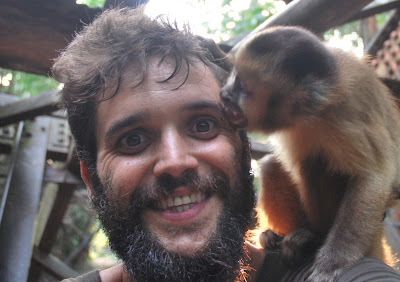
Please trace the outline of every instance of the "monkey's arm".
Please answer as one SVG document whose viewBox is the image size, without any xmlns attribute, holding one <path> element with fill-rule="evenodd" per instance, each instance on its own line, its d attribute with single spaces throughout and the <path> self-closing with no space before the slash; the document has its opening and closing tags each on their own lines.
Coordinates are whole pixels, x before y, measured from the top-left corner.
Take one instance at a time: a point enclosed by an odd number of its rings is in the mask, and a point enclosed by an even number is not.
<svg viewBox="0 0 400 282">
<path fill-rule="evenodd" d="M 391 195 L 391 186 L 385 179 L 385 175 L 381 175 L 377 174 L 366 177 L 355 177 L 351 180 L 333 225 L 327 236 L 326 241 L 316 255 L 315 262 L 313 266 L 309 281 L 335 281 L 338 275 L 342 273 L 344 269 L 352 265 L 361 259 L 368 251 L 382 228 L 382 221 L 388 200 Z M 380 244 L 380 241 L 374 244 Z"/>
<path fill-rule="evenodd" d="M 259 198 L 259 205 L 262 211 L 264 212 L 267 219 L 267 227 L 280 235 L 286 235 L 292 232 L 296 229 L 306 225 L 306 220 L 304 211 L 302 207 L 296 187 L 289 174 L 275 155 L 268 155 L 261 160 L 261 182 L 262 186 Z"/>
</svg>

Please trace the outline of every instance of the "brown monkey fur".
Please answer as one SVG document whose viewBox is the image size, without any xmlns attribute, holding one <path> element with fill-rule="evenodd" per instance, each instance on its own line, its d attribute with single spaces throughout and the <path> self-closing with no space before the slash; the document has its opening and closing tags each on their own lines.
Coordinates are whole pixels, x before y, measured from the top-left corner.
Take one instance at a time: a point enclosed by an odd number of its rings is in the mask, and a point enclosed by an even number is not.
<svg viewBox="0 0 400 282">
<path fill-rule="evenodd" d="M 245 41 L 232 56 L 234 68 L 226 84 L 221 91 L 221 96 L 232 116 L 240 116 L 238 104 L 248 119 L 248 129 L 274 135 L 278 144 L 274 155 L 265 160 L 262 167 L 264 181 L 259 203 L 266 213 L 270 225 L 277 234 L 286 235 L 281 244 L 283 254 L 293 260 L 293 248 L 297 248 L 309 240 L 319 238 L 323 241 L 315 255 L 308 281 L 334 281 L 343 269 L 353 264 L 366 255 L 382 258 L 383 217 L 388 206 L 398 196 L 400 180 L 399 166 L 400 160 L 400 115 L 390 91 L 382 83 L 367 63 L 350 53 L 326 45 L 310 32 L 296 27 L 275 27 L 260 32 Z M 312 237 L 307 231 L 311 231 L 316 237 Z M 242 121 L 237 121 L 239 126 L 243 125 Z"/>
</svg>

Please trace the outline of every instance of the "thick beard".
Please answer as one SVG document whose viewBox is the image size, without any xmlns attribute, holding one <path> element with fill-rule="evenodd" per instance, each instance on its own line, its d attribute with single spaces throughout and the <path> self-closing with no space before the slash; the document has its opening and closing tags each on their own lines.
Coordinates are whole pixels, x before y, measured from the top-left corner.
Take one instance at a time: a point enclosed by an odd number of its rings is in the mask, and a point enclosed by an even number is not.
<svg viewBox="0 0 400 282">
<path fill-rule="evenodd" d="M 118 201 L 111 195 L 107 196 L 105 191 L 114 191 L 107 180 L 103 185 L 96 173 L 92 173 L 93 205 L 98 214 L 104 230 L 108 236 L 110 247 L 124 263 L 126 269 L 136 281 L 229 281 L 240 280 L 243 276 L 243 262 L 245 234 L 254 214 L 255 197 L 252 182 L 252 177 L 249 173 L 248 166 L 242 163 L 241 167 L 236 169 L 238 173 L 238 180 L 232 188 L 229 184 L 229 179 L 220 172 L 214 171 L 211 176 L 201 178 L 193 171 L 189 171 L 179 180 L 169 177 L 161 178 L 154 184 L 147 187 L 138 187 L 132 195 L 130 204 L 123 212 L 118 205 Z M 192 256 L 187 256 L 167 250 L 151 231 L 146 227 L 142 217 L 143 210 L 152 206 L 157 199 L 168 197 L 179 185 L 184 185 L 196 191 L 201 191 L 209 194 L 214 193 L 223 200 L 223 209 L 218 219 L 217 228 L 210 237 L 209 242 L 202 250 Z"/>
</svg>

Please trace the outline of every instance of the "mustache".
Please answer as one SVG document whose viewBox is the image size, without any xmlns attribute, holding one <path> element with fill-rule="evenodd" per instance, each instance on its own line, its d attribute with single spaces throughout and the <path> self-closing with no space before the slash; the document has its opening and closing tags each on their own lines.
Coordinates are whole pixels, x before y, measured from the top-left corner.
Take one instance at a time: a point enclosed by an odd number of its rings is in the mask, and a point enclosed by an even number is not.
<svg viewBox="0 0 400 282">
<path fill-rule="evenodd" d="M 195 170 L 186 170 L 179 179 L 169 175 L 161 175 L 156 181 L 149 185 L 140 186 L 132 193 L 130 201 L 131 205 L 142 208 L 153 204 L 157 201 L 170 197 L 175 190 L 180 187 L 184 187 L 188 189 L 192 192 L 202 192 L 208 194 L 216 192 L 222 194 L 226 193 L 225 189 L 220 189 L 223 187 L 229 187 L 229 183 L 226 176 L 225 176 L 220 172 L 213 171 L 215 172 L 200 177 Z"/>
</svg>

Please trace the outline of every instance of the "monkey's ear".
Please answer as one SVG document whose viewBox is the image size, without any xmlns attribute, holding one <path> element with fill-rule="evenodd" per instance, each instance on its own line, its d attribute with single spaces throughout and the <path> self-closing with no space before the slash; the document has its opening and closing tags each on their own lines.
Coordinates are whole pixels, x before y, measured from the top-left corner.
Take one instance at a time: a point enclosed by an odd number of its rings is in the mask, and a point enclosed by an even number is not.
<svg viewBox="0 0 400 282">
<path fill-rule="evenodd" d="M 232 69 L 232 64 L 230 60 L 228 59 L 230 58 L 215 42 L 211 39 L 205 38 L 201 36 L 196 36 L 196 38 L 200 41 L 200 45 L 205 49 L 206 49 L 211 57 L 211 61 L 223 69 L 228 72 Z"/>
<path fill-rule="evenodd" d="M 80 162 L 80 166 L 81 176 L 82 178 L 85 183 L 88 190 L 88 194 L 91 199 L 92 199 L 92 187 L 90 179 L 89 170 L 88 168 L 82 160 Z"/>
</svg>

